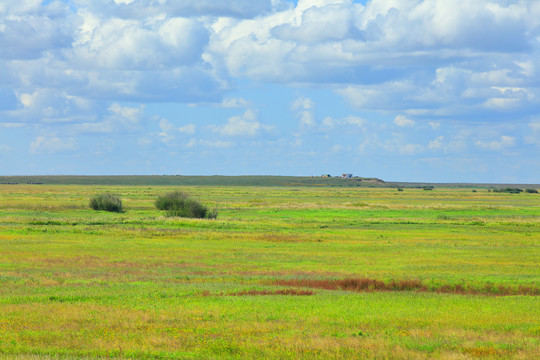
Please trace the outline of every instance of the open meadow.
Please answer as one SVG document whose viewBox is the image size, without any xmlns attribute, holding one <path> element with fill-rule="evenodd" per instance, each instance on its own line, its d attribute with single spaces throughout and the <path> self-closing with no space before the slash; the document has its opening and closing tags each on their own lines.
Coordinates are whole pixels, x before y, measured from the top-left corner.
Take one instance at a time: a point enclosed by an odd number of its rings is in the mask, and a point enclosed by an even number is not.
<svg viewBox="0 0 540 360">
<path fill-rule="evenodd" d="M 413 189 L 306 186 L 250 186 L 26 185 L 0 185 L 0 359 L 50 359 L 103 358 L 162 359 L 354 359 L 457 359 L 498 358 L 529 359 L 540 358 L 540 194 L 509 194 L 459 188 Z M 167 217 L 153 206 L 157 196 L 179 188 L 220 211 L 216 221 Z M 107 191 L 120 195 L 126 212 L 110 213 L 91 210 L 88 205 L 90 196 Z"/>
</svg>

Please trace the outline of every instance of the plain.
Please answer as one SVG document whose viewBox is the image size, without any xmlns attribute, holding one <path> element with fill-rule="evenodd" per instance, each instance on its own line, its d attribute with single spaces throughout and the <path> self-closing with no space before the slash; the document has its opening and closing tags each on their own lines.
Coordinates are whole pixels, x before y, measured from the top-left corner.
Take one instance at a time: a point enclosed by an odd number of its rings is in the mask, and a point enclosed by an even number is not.
<svg viewBox="0 0 540 360">
<path fill-rule="evenodd" d="M 0 185 L 0 358 L 33 359 L 97 357 L 150 359 L 249 358 L 345 358 L 445 358 L 450 359 L 495 358 L 531 359 L 540 357 L 540 269 L 539 265 L 540 195 L 491 193 L 487 189 L 437 188 L 433 190 L 348 187 L 172 186 L 43 185 Z M 218 220 L 199 220 L 167 217 L 153 206 L 157 196 L 180 188 L 211 206 L 220 208 Z M 107 190 L 122 196 L 125 213 L 95 212 L 88 207 L 89 197 Z"/>
</svg>

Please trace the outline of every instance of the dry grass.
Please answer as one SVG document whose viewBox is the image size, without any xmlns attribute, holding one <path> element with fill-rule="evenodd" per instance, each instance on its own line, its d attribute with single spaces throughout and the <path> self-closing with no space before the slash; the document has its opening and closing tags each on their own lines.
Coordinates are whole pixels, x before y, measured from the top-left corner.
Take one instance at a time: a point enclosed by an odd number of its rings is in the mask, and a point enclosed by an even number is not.
<svg viewBox="0 0 540 360">
<path fill-rule="evenodd" d="M 310 290 L 285 289 L 284 289 L 277 290 L 249 290 L 232 293 L 224 294 L 230 296 L 263 296 L 275 295 L 298 296 L 307 296 L 314 295 L 314 292 Z"/>
<path fill-rule="evenodd" d="M 449 284 L 429 286 L 416 279 L 394 280 L 386 282 L 380 280 L 365 278 L 348 278 L 346 279 L 304 279 L 282 280 L 276 280 L 275 284 L 281 286 L 303 287 L 330 290 L 338 290 L 360 292 L 391 291 L 406 291 L 429 292 L 470 295 L 485 295 L 502 296 L 523 295 L 536 296 L 540 295 L 540 288 L 532 286 L 524 286 L 512 287 L 508 286 L 487 284 L 482 287 L 475 287 L 464 284 Z"/>
</svg>

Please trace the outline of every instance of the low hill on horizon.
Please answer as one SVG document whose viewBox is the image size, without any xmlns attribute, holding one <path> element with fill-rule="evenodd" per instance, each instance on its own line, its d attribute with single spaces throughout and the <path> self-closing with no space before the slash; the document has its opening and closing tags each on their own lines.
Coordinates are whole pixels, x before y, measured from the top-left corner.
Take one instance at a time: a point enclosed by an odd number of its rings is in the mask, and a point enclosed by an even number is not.
<svg viewBox="0 0 540 360">
<path fill-rule="evenodd" d="M 30 184 L 41 185 L 130 185 L 167 186 L 279 186 L 356 187 L 390 187 L 419 188 L 428 186 L 441 187 L 472 187 L 491 188 L 514 187 L 525 187 L 540 188 L 539 184 L 502 184 L 480 183 L 440 183 L 418 182 L 386 182 L 377 178 L 356 177 L 352 178 L 330 177 L 275 176 L 246 175 L 242 176 L 224 176 L 220 175 L 208 176 L 162 175 L 112 175 L 96 176 L 68 175 L 53 175 L 49 176 L 0 176 L 0 185 Z"/>
</svg>

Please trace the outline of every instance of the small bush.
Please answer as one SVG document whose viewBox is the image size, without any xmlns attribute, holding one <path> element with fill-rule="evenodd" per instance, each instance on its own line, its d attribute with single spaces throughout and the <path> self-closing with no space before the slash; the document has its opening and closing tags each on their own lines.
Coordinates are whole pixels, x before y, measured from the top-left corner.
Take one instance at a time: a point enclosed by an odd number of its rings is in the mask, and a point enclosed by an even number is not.
<svg viewBox="0 0 540 360">
<path fill-rule="evenodd" d="M 169 210 L 175 208 L 184 208 L 185 201 L 189 197 L 184 193 L 179 191 L 175 191 L 158 197 L 155 203 L 156 208 L 160 210 Z"/>
<path fill-rule="evenodd" d="M 91 198 L 89 204 L 92 209 L 96 210 L 114 212 L 118 213 L 123 212 L 122 202 L 119 196 L 114 194 L 108 193 L 101 193 L 103 194 L 98 194 Z"/>
<path fill-rule="evenodd" d="M 179 191 L 175 191 L 158 197 L 155 203 L 156 209 L 167 211 L 167 216 L 172 217 L 204 218 L 211 219 L 217 218 L 217 209 L 210 210 L 198 201 L 189 197 L 187 194 Z"/>
<path fill-rule="evenodd" d="M 525 192 L 528 193 L 534 194 L 538 194 L 538 190 L 534 189 L 526 189 Z"/>
<path fill-rule="evenodd" d="M 405 190 L 402 188 L 397 188 L 398 193 L 399 192 L 403 192 Z"/>
</svg>

